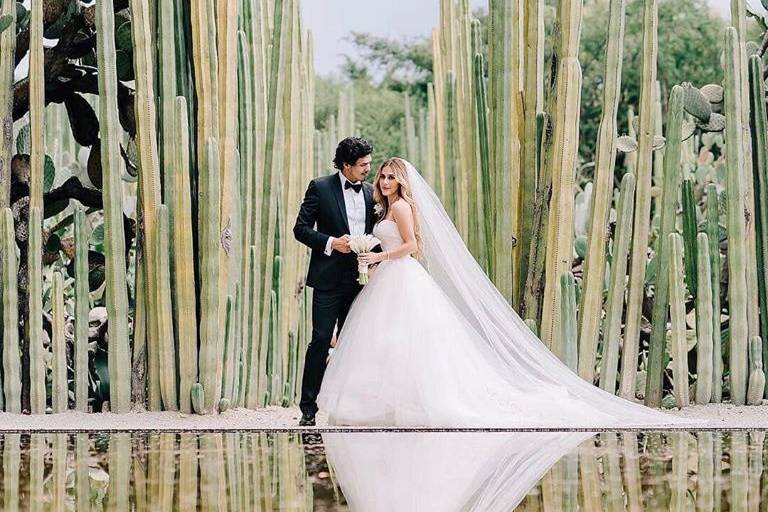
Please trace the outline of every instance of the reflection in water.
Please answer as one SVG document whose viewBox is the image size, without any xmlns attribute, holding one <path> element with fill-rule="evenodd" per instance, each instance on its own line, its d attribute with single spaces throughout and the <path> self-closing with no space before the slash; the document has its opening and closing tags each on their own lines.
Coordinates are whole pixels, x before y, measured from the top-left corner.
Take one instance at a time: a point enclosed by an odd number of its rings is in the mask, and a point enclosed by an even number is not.
<svg viewBox="0 0 768 512">
<path fill-rule="evenodd" d="M 285 433 L 186 433 L 90 435 L 84 434 L 8 434 L 0 436 L 0 509 L 7 511 L 26 510 L 137 510 L 270 511 L 473 510 L 576 511 L 620 511 L 657 510 L 739 511 L 768 509 L 768 474 L 763 472 L 765 432 L 677 433 L 605 433 L 600 435 L 555 433 L 358 433 L 297 436 Z"/>
</svg>

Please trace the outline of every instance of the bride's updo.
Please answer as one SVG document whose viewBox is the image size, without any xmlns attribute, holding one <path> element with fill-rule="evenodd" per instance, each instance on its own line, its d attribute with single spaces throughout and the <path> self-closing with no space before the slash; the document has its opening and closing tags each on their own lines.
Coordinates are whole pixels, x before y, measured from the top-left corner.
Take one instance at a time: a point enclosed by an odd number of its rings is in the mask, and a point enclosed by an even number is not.
<svg viewBox="0 0 768 512">
<path fill-rule="evenodd" d="M 374 200 L 376 204 L 381 206 L 379 217 L 379 221 L 387 216 L 389 208 L 389 204 L 381 190 L 379 183 L 381 174 L 383 170 L 388 168 L 395 174 L 395 179 L 399 185 L 399 189 L 398 194 L 402 200 L 409 204 L 413 213 L 414 221 L 414 231 L 417 244 L 417 252 L 414 256 L 418 258 L 422 254 L 423 246 L 422 236 L 417 214 L 417 209 L 414 201 L 412 195 L 405 162 L 400 157 L 393 157 L 383 162 L 377 172 L 374 182 Z"/>
</svg>

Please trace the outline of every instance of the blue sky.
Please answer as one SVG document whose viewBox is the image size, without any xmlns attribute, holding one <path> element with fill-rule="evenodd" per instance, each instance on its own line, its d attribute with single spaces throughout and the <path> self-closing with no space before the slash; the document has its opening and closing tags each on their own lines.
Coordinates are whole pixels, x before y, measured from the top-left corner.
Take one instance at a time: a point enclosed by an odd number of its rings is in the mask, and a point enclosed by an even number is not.
<svg viewBox="0 0 768 512">
<path fill-rule="evenodd" d="M 315 41 L 315 62 L 317 72 L 324 75 L 336 71 L 343 61 L 342 54 L 353 52 L 352 46 L 344 40 L 350 31 L 365 32 L 392 38 L 412 38 L 429 34 L 438 21 L 439 0 L 303 0 L 301 4 L 304 24 L 305 28 L 312 30 Z M 729 0 L 709 0 L 710 4 L 726 18 L 729 10 Z M 487 7 L 487 0 L 470 0 L 473 7 Z M 759 6 L 759 1 L 751 0 L 750 4 Z"/>
</svg>

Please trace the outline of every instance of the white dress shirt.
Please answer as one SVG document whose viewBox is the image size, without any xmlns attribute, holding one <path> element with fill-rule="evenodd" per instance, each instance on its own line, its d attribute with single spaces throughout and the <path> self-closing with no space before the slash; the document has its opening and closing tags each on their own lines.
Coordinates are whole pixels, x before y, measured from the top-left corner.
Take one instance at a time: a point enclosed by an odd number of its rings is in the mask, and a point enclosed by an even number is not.
<svg viewBox="0 0 768 512">
<path fill-rule="evenodd" d="M 344 199 L 346 212 L 351 235 L 365 234 L 366 216 L 366 209 L 364 191 L 356 192 L 351 188 L 345 188 L 345 183 L 349 180 L 339 171 L 340 181 Z M 332 244 L 336 237 L 329 237 L 324 253 L 330 257 L 333 251 Z"/>
</svg>

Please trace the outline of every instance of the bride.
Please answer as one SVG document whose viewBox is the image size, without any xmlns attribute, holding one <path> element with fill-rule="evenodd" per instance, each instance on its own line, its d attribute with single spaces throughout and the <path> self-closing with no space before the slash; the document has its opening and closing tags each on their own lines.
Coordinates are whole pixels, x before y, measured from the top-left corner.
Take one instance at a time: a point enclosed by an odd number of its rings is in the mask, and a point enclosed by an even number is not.
<svg viewBox="0 0 768 512">
<path fill-rule="evenodd" d="M 674 424 L 683 420 L 612 395 L 582 380 L 555 357 L 528 328 L 486 276 L 467 249 L 435 194 L 410 162 L 393 157 L 382 164 L 374 181 L 374 198 L 382 208 L 373 232 L 381 242 L 383 252 L 359 254 L 359 262 L 378 265 L 351 307 L 326 370 L 318 400 L 319 408 L 327 412 L 331 425 L 366 425 L 412 427 L 578 427 Z"/>
</svg>

